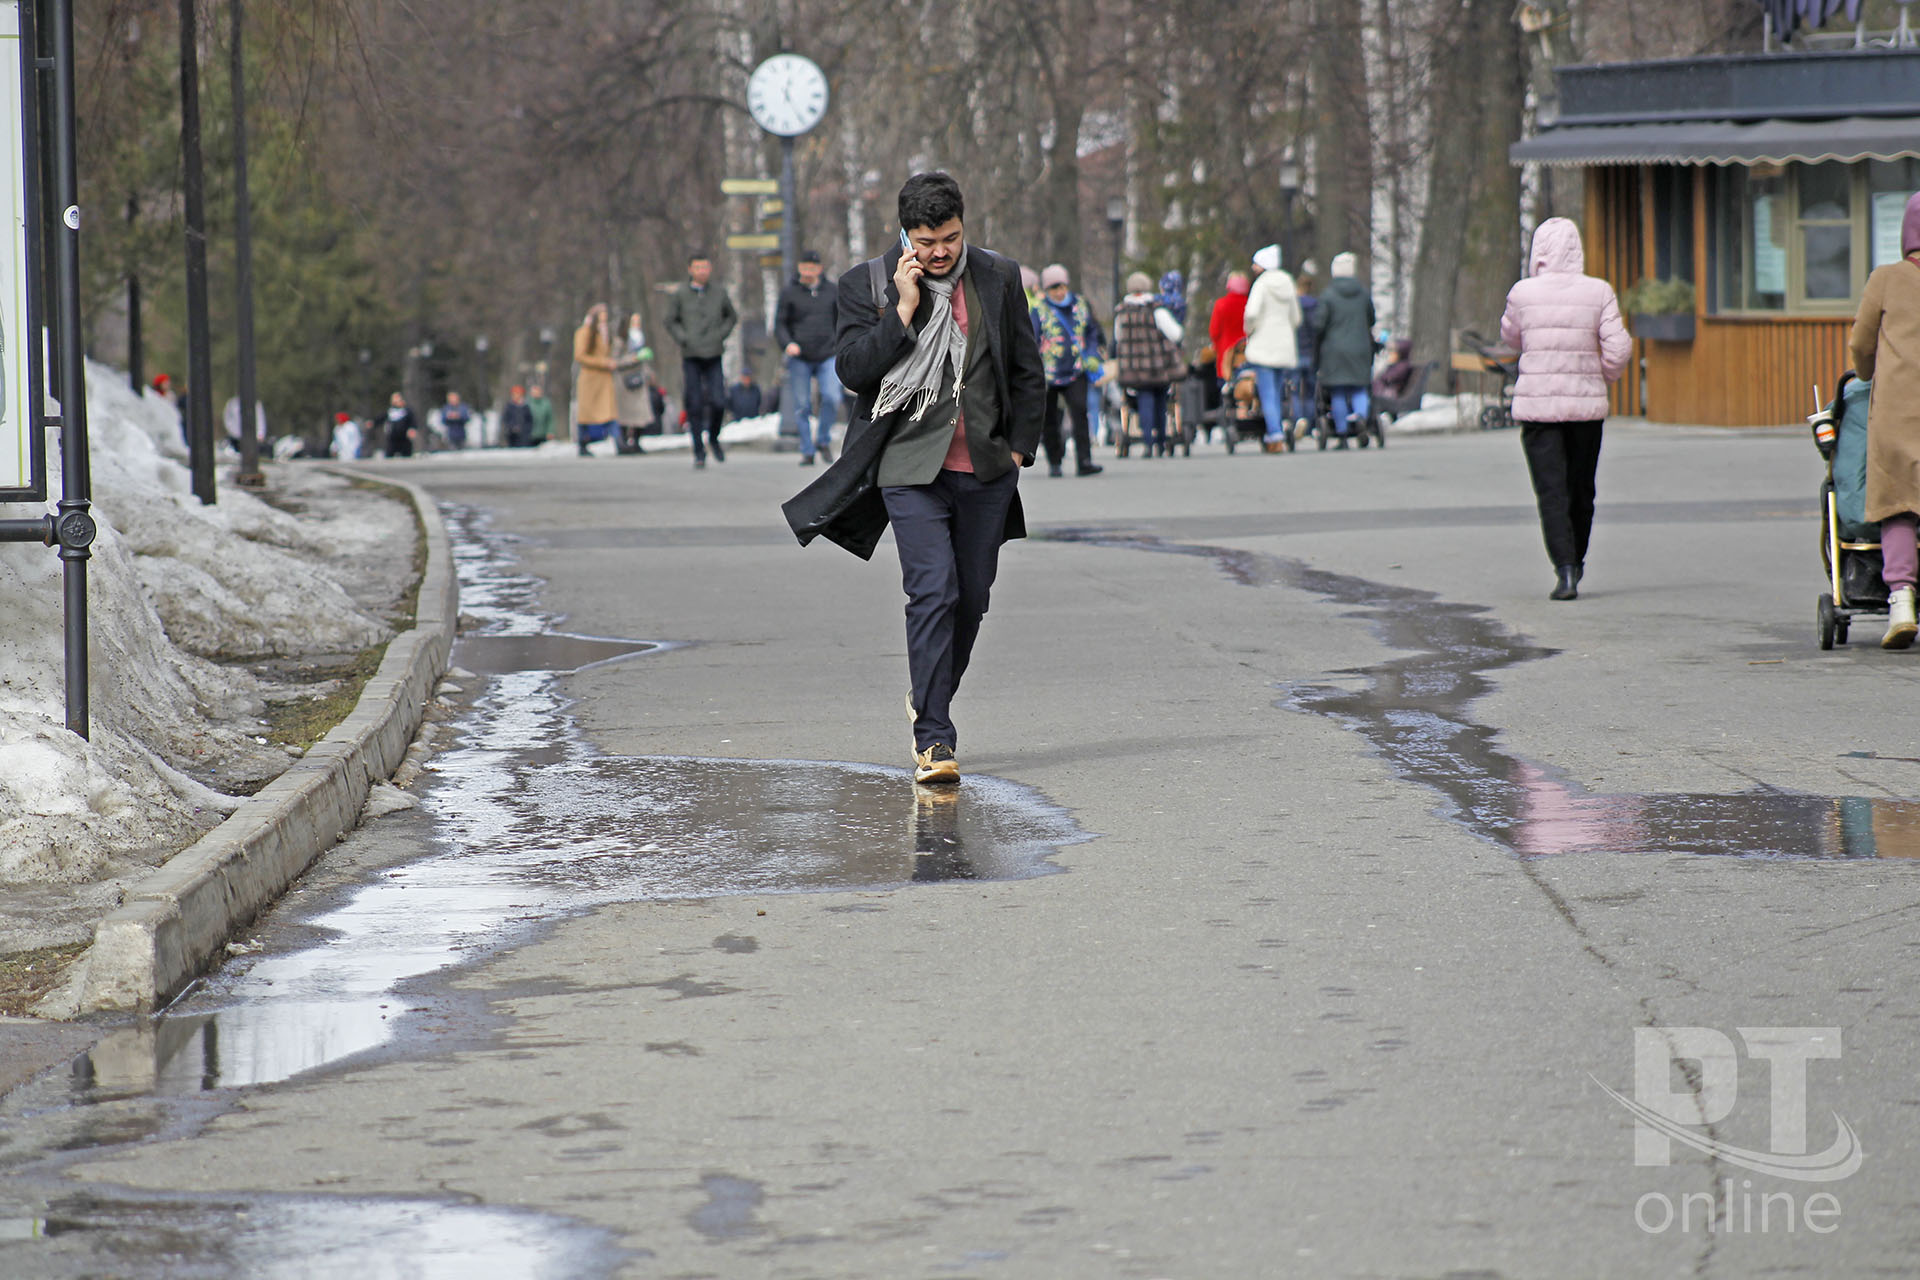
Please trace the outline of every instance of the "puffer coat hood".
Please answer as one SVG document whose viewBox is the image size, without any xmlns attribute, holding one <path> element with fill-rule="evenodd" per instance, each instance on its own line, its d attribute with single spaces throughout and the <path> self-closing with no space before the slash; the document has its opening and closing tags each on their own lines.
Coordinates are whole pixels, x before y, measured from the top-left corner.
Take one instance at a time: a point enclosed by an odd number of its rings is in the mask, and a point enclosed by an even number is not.
<svg viewBox="0 0 1920 1280">
<path fill-rule="evenodd" d="M 1570 220 L 1562 217 L 1553 217 L 1542 223 L 1536 230 L 1529 259 L 1529 275 L 1562 274 L 1585 275 L 1584 250 L 1578 229 Z"/>
<path fill-rule="evenodd" d="M 1608 412 L 1607 384 L 1621 377 L 1632 354 L 1632 340 L 1623 323 L 1613 289 L 1607 282 L 1584 274 L 1584 252 L 1577 227 L 1565 218 L 1550 218 L 1537 228 L 1529 257 L 1530 275 L 1511 288 L 1501 323 L 1502 340 L 1521 354 L 1511 413 L 1519 423 L 1584 422 L 1604 419 Z"/>
</svg>

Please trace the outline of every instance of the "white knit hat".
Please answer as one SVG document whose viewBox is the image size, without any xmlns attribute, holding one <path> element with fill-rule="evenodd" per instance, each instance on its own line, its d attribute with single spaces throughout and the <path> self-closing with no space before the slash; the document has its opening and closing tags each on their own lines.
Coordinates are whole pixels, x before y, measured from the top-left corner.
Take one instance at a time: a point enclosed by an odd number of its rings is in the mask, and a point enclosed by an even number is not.
<svg viewBox="0 0 1920 1280">
<path fill-rule="evenodd" d="M 1256 252 L 1252 258 L 1253 264 L 1265 271 L 1275 271 L 1280 269 L 1282 264 L 1282 256 L 1280 247 L 1276 244 L 1269 244 Z"/>
<path fill-rule="evenodd" d="M 1354 277 L 1357 272 L 1357 256 L 1351 252 L 1342 252 L 1333 258 L 1331 264 L 1331 274 L 1333 278 Z"/>
</svg>

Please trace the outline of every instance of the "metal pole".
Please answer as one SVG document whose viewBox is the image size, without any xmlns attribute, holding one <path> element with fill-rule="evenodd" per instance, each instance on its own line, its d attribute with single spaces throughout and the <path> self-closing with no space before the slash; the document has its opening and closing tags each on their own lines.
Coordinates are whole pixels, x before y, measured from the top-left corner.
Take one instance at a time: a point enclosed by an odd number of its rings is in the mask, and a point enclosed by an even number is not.
<svg viewBox="0 0 1920 1280">
<path fill-rule="evenodd" d="M 257 415 L 249 186 L 248 182 L 243 51 L 243 0 L 229 0 L 231 23 L 230 67 L 234 142 L 236 286 L 236 320 L 238 359 L 238 392 L 241 427 L 241 459 L 238 482 L 244 486 L 259 487 L 265 483 L 260 467 Z"/>
<path fill-rule="evenodd" d="M 186 235 L 185 243 L 188 338 L 188 380 L 186 403 L 193 491 L 203 504 L 216 502 L 215 443 L 212 414 L 204 190 L 198 74 L 197 0 L 180 0 L 182 131 Z"/>
<path fill-rule="evenodd" d="M 797 270 L 795 199 L 794 137 L 781 137 L 782 165 L 780 179 L 782 214 L 780 237 L 781 275 L 775 290 L 775 312 L 778 307 L 778 297 Z M 792 394 L 782 395 L 781 428 L 783 433 L 797 436 L 799 406 Z M 784 349 L 775 352 L 775 386 L 779 385 L 787 366 Z M 768 337 L 772 339 L 774 317 L 770 314 L 767 318 Z M 809 381 L 809 400 L 812 386 Z"/>
<path fill-rule="evenodd" d="M 84 738 L 89 731 L 87 562 L 96 530 L 90 514 L 90 475 L 78 241 L 80 218 L 77 196 L 73 23 L 70 0 L 52 0 L 54 55 L 55 206 L 62 210 L 56 248 L 56 290 L 58 297 L 58 348 L 61 382 L 63 496 L 57 505 L 56 527 L 64 573 L 67 728 Z"/>
<path fill-rule="evenodd" d="M 136 395 L 141 394 L 145 387 L 141 289 L 140 277 L 137 269 L 129 273 L 127 285 L 128 333 L 128 369 L 129 383 Z M 129 228 L 136 222 L 138 211 L 137 197 L 129 195 L 126 214 Z"/>
<path fill-rule="evenodd" d="M 1124 227 L 1124 222 L 1111 223 L 1113 235 L 1112 268 L 1112 297 L 1113 307 L 1116 314 L 1122 298 L 1121 268 L 1122 264 L 1122 238 Z"/>
</svg>

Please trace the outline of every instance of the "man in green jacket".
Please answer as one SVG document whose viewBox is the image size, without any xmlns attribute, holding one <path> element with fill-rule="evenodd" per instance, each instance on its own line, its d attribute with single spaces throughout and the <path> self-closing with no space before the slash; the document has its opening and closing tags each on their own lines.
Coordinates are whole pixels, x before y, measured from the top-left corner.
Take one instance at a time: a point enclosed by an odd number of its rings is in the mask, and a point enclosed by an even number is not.
<svg viewBox="0 0 1920 1280">
<path fill-rule="evenodd" d="M 670 298 L 664 320 L 668 333 L 681 348 L 684 386 L 683 396 L 697 469 L 705 466 L 706 443 L 710 441 L 716 461 L 726 460 L 719 438 L 726 392 L 721 358 L 725 343 L 738 321 L 736 309 L 722 288 L 710 284 L 712 265 L 705 251 L 695 251 L 688 262 L 688 280 Z"/>
</svg>

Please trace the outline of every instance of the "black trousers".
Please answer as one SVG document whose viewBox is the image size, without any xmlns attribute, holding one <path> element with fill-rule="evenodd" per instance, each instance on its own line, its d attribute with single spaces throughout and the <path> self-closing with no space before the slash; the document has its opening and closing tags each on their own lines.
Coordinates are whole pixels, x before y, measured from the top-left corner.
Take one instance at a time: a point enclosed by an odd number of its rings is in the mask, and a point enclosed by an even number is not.
<svg viewBox="0 0 1920 1280">
<path fill-rule="evenodd" d="M 706 441 L 710 439 L 717 457 L 723 457 L 719 436 L 724 416 L 725 384 L 721 356 L 708 357 L 683 357 L 683 377 L 684 399 L 693 451 L 696 459 L 705 459 Z"/>
<path fill-rule="evenodd" d="M 1092 447 L 1088 411 L 1089 387 L 1085 374 L 1062 386 L 1049 386 L 1047 393 L 1043 432 L 1043 449 L 1050 466 L 1060 466 L 1065 456 L 1065 442 L 1062 435 L 1062 410 L 1071 415 L 1076 466 L 1083 469 L 1092 463 Z"/>
<path fill-rule="evenodd" d="M 1017 468 L 989 482 L 980 482 L 972 473 L 942 470 L 931 484 L 885 487 L 881 490 L 898 551 L 907 603 L 905 612 L 912 705 L 918 713 L 913 729 L 916 751 L 941 742 L 958 749 L 949 706 L 967 668 L 997 572 L 998 555 L 1017 484 Z"/>
<path fill-rule="evenodd" d="M 1544 543 L 1553 566 L 1583 565 L 1589 544 L 1595 505 L 1596 475 L 1602 441 L 1602 421 L 1520 424 L 1522 441 L 1536 495 Z"/>
</svg>

